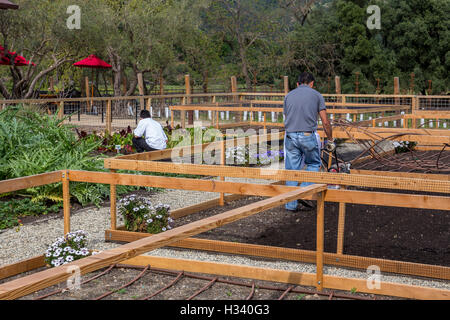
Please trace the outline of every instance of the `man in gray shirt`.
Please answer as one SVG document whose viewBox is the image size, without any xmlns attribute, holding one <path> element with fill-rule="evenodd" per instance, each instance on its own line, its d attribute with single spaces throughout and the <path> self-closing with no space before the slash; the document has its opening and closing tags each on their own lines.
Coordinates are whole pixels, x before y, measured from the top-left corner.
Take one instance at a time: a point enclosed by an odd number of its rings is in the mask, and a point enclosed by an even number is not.
<svg viewBox="0 0 450 320">
<path fill-rule="evenodd" d="M 317 91 L 313 89 L 315 79 L 312 74 L 305 72 L 299 76 L 297 88 L 288 93 L 285 98 L 283 110 L 285 117 L 285 129 L 286 131 L 284 143 L 285 159 L 285 170 L 302 170 L 306 164 L 306 171 L 312 171 L 319 172 L 321 163 L 320 151 L 321 147 L 320 137 L 317 132 L 318 124 L 318 117 L 320 116 L 324 130 L 329 142 L 333 142 L 331 126 L 327 116 L 325 101 L 322 95 Z M 303 209 L 299 206 L 298 201 L 292 201 L 285 205 L 286 210 L 297 211 Z M 285 185 L 292 186 L 296 186 L 299 184 L 295 181 L 287 181 Z M 303 182 L 299 187 L 305 187 L 313 183 Z"/>
</svg>

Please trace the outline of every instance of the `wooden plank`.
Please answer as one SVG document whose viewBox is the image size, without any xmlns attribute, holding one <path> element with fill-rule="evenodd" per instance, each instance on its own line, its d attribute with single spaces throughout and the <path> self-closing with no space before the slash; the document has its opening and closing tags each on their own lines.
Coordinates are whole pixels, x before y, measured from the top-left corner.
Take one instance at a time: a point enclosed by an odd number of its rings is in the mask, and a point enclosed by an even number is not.
<svg viewBox="0 0 450 320">
<path fill-rule="evenodd" d="M 391 189 L 449 193 L 450 187 L 450 181 L 418 179 L 400 177 L 378 176 L 359 175 L 353 174 L 347 175 L 338 173 L 301 171 L 277 169 L 239 167 L 212 165 L 180 164 L 167 163 L 163 162 L 154 162 L 123 160 L 105 159 L 105 168 L 111 168 L 140 171 L 159 172 L 184 173 L 203 175 L 222 175 L 226 177 L 246 178 L 289 181 L 309 182 L 367 187 Z"/>
<path fill-rule="evenodd" d="M 339 202 L 339 209 L 337 237 L 337 254 L 343 254 L 344 240 L 345 223 L 346 207 L 346 203 L 344 202 Z"/>
<path fill-rule="evenodd" d="M 212 208 L 213 208 L 219 205 L 219 198 L 218 198 L 203 202 L 202 203 L 183 208 L 175 210 L 172 211 L 170 215 L 173 219 L 177 219 L 200 211 L 205 210 Z M 241 199 L 241 198 L 246 197 L 243 195 L 225 195 L 224 198 L 225 203 Z"/>
<path fill-rule="evenodd" d="M 35 257 L 11 264 L 0 267 L 0 280 L 4 279 L 23 273 L 45 266 L 45 259 L 43 255 Z"/>
<path fill-rule="evenodd" d="M 135 258 L 124 261 L 124 264 L 140 266 L 149 265 L 153 267 L 158 268 L 197 273 L 202 273 L 226 276 L 295 284 L 305 286 L 314 286 L 315 278 L 315 274 L 267 268 L 210 262 L 171 258 L 148 256 L 140 256 Z M 334 276 L 324 275 L 324 288 L 350 291 L 356 289 L 357 292 L 417 299 L 446 300 L 450 299 L 450 290 L 440 289 L 385 282 L 380 282 L 380 288 L 371 289 L 367 288 L 367 279 L 351 278 L 347 278 Z"/>
<path fill-rule="evenodd" d="M 422 143 L 424 144 L 433 143 L 450 144 L 450 136 L 427 135 L 423 135 L 417 134 L 418 135 L 411 134 L 407 134 L 396 137 L 392 137 L 396 134 L 394 133 L 375 133 L 378 137 L 376 138 L 372 135 L 363 132 L 359 132 L 353 131 L 349 132 L 335 128 L 333 130 L 333 137 L 338 139 L 342 139 L 371 140 L 380 140 L 389 138 L 389 140 L 394 141 L 410 141 Z M 326 137 L 325 131 L 321 130 L 317 133 L 322 137 Z M 370 129 L 369 127 L 364 129 Z"/>
<path fill-rule="evenodd" d="M 67 272 L 68 268 L 75 266 L 79 267 L 82 275 L 102 268 L 106 266 L 132 258 L 138 255 L 192 236 L 258 213 L 284 204 L 291 201 L 296 200 L 303 195 L 313 194 L 327 189 L 325 185 L 312 185 L 305 188 L 299 188 L 296 190 L 267 199 L 239 208 L 181 226 L 122 246 L 104 251 L 96 255 L 78 260 L 63 266 L 57 267 L 15 280 L 0 285 L 0 299 L 15 299 L 28 294 L 66 280 L 72 274 Z"/>
<path fill-rule="evenodd" d="M 318 193 L 317 206 L 317 211 L 316 234 L 316 286 L 317 290 L 322 290 L 324 285 L 323 280 L 323 271 L 324 249 L 324 192 Z"/>
<path fill-rule="evenodd" d="M 111 183 L 110 188 L 110 209 L 111 229 L 115 230 L 117 226 L 116 227 L 117 221 L 117 196 L 116 185 Z M 110 169 L 111 174 L 116 172 L 116 170 L 114 169 Z"/>
<path fill-rule="evenodd" d="M 208 251 L 252 256 L 310 263 L 315 263 L 317 258 L 316 251 L 269 246 L 213 240 L 197 238 L 189 238 L 167 245 L 170 247 L 175 247 Z M 379 266 L 382 272 L 419 276 L 439 279 L 450 280 L 450 269 L 449 267 L 408 262 L 357 256 L 324 252 L 323 254 L 324 264 L 329 265 L 354 268 L 365 270 L 371 265 L 375 265 Z M 151 234 L 135 232 L 131 232 L 123 230 L 105 230 L 105 241 L 132 242 L 141 239 L 152 236 Z"/>
<path fill-rule="evenodd" d="M 422 128 L 418 129 L 408 128 L 386 128 L 378 127 L 376 128 L 364 128 L 365 131 L 376 134 L 391 134 L 389 135 L 398 134 L 406 134 L 404 133 L 417 134 L 435 136 L 450 136 L 450 130 L 442 129 L 430 129 Z"/>
<path fill-rule="evenodd" d="M 399 177 L 403 177 L 419 179 L 424 179 L 437 180 L 450 181 L 450 175 L 438 174 L 427 174 L 417 173 L 399 172 L 385 171 L 367 170 L 351 169 L 351 174 L 371 175 L 386 176 Z M 439 149 L 442 150 L 442 147 Z"/>
<path fill-rule="evenodd" d="M 64 235 L 67 235 L 70 231 L 70 197 L 69 182 L 70 184 L 69 177 L 69 171 L 65 170 L 62 174 L 62 178 L 63 200 L 63 205 L 64 227 Z"/>
<path fill-rule="evenodd" d="M 330 106 L 337 107 L 335 106 L 348 107 L 361 107 L 357 109 L 348 109 L 344 108 L 336 109 L 328 109 L 327 112 L 340 114 L 351 113 L 359 114 L 364 113 L 382 112 L 391 111 L 398 111 L 409 110 L 411 106 L 393 105 L 386 105 L 350 103 L 334 103 L 326 103 L 326 106 Z M 215 105 L 211 105 L 207 106 L 203 105 L 186 105 L 170 106 L 170 110 L 175 111 L 191 111 L 195 110 L 202 111 L 215 111 L 220 112 L 229 111 L 244 112 L 242 111 L 265 112 L 281 112 L 284 110 L 280 107 L 255 107 L 229 106 L 228 104 L 219 106 Z M 282 105 L 282 101 L 252 101 L 252 104 Z"/>
<path fill-rule="evenodd" d="M 58 182 L 61 182 L 62 176 L 62 171 L 55 171 L 53 172 L 40 174 L 31 176 L 12 179 L 0 181 L 0 194 L 10 192 L 16 191 L 29 188 L 45 185 Z"/>
<path fill-rule="evenodd" d="M 331 202 L 358 204 L 394 207 L 411 208 L 435 210 L 450 210 L 450 197 L 440 196 L 418 195 L 403 194 L 397 193 L 374 192 L 347 190 L 328 190 L 324 201 Z"/>
<path fill-rule="evenodd" d="M 70 173 L 70 181 L 122 185 L 139 186 L 156 187 L 170 189 L 192 190 L 199 191 L 236 194 L 260 196 L 264 196 L 268 197 L 277 195 L 297 189 L 297 187 L 278 185 L 271 185 L 231 182 L 212 180 L 207 180 L 183 178 L 179 178 L 152 176 L 113 173 L 82 171 L 72 171 Z"/>
</svg>

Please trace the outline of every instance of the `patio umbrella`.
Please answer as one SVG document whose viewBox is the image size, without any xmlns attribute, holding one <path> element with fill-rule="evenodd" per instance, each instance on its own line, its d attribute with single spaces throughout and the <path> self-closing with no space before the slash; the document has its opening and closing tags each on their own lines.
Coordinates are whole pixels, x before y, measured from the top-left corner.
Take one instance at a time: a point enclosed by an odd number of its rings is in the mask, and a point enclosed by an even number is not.
<svg viewBox="0 0 450 320">
<path fill-rule="evenodd" d="M 112 66 L 96 56 L 96 55 L 93 54 L 88 56 L 88 57 L 73 64 L 73 66 L 84 68 L 99 69 L 108 69 L 112 68 Z M 89 82 L 87 78 L 86 80 L 86 95 L 88 98 L 89 94 Z M 94 86 L 92 83 L 92 97 L 93 95 L 93 90 Z"/>
<path fill-rule="evenodd" d="M 10 58 L 5 55 L 5 51 L 4 47 L 0 46 L 0 65 L 12 65 Z M 19 55 L 17 55 L 14 60 L 14 65 L 17 66 L 22 66 L 29 65 L 30 63 L 29 61 L 28 61 L 23 57 Z M 8 55 L 12 56 L 16 55 L 16 52 L 12 52 L 8 51 Z M 32 63 L 31 63 L 33 66 L 36 64 Z"/>
<path fill-rule="evenodd" d="M 86 58 L 73 64 L 73 65 L 78 67 L 95 68 L 101 68 L 105 69 L 112 68 L 112 66 L 96 56 L 97 55 L 91 55 Z"/>
<path fill-rule="evenodd" d="M 19 7 L 19 6 L 7 0 L 0 0 L 0 9 L 18 9 Z"/>
</svg>

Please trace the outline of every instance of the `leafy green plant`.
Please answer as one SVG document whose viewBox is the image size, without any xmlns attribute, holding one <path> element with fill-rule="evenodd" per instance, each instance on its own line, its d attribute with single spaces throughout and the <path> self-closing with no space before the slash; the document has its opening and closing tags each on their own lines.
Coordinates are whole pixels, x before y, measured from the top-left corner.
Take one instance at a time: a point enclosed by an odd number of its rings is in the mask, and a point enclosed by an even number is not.
<svg viewBox="0 0 450 320">
<path fill-rule="evenodd" d="M 88 134 L 84 131 L 80 131 L 76 130 L 79 140 L 90 142 L 94 142 L 99 143 L 97 150 L 103 152 L 116 150 L 116 146 L 120 146 L 120 149 L 125 151 L 129 153 L 133 153 L 134 149 L 132 145 L 133 133 L 129 125 L 126 130 L 124 129 L 119 131 L 112 134 L 99 134 L 95 132 Z"/>
<path fill-rule="evenodd" d="M 20 218 L 27 216 L 35 216 L 43 214 L 54 213 L 59 212 L 62 207 L 62 202 L 55 202 L 49 201 L 45 199 L 31 198 L 25 198 L 21 199 L 13 199 L 4 201 L 0 201 L 0 230 L 13 227 L 19 225 L 21 222 Z"/>
<path fill-rule="evenodd" d="M 60 119 L 55 115 L 51 115 L 40 113 L 30 108 L 11 106 L 0 112 L 0 167 L 0 180 L 10 179 L 66 169 L 92 171 L 106 171 L 103 166 L 104 156 L 92 153 L 101 146 L 102 140 L 97 137 L 87 137 L 87 133 L 82 140 L 74 134 L 73 127 L 62 124 L 65 119 Z M 98 206 L 109 194 L 109 186 L 100 184 L 80 183 L 71 182 L 70 187 L 71 197 L 83 205 L 94 204 Z M 25 195 L 30 196 L 35 203 L 62 202 L 62 188 L 60 182 L 43 186 L 19 191 Z M 136 187 L 124 186 L 117 186 L 118 195 L 137 189 Z M 12 217 L 4 225 L 11 225 L 14 215 L 8 214 Z M 42 208 L 41 213 L 45 213 L 46 209 Z"/>
</svg>

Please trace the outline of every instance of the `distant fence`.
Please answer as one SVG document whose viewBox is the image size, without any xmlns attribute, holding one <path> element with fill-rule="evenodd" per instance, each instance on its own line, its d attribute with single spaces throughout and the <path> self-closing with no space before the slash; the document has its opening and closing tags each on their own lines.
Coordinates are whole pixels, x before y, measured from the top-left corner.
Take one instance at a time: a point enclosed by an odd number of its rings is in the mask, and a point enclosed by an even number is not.
<svg viewBox="0 0 450 320">
<path fill-rule="evenodd" d="M 57 114 L 61 118 L 66 118 L 66 122 L 74 125 L 90 127 L 111 132 L 117 129 L 136 126 L 139 120 L 139 114 L 141 110 L 146 109 L 150 111 L 154 119 L 163 123 L 170 122 L 184 126 L 185 121 L 189 126 L 195 121 L 203 120 L 208 121 L 219 120 L 224 124 L 250 120 L 249 110 L 243 111 L 224 110 L 216 114 L 193 106 L 203 106 L 279 108 L 275 110 L 261 110 L 251 113 L 251 119 L 255 122 L 283 123 L 282 105 L 285 93 L 236 92 L 231 93 L 181 94 L 117 97 L 100 97 L 86 98 L 7 100 L 0 100 L 0 110 L 12 105 L 20 106 L 27 105 L 51 114 Z M 437 119 L 437 128 L 447 128 L 449 124 L 445 114 L 450 111 L 450 96 L 379 95 L 335 94 L 323 94 L 331 119 L 343 118 L 353 122 L 364 121 L 397 116 L 399 119 L 391 119 L 394 126 L 403 126 L 404 122 L 398 124 L 393 122 L 400 119 L 399 115 L 410 114 L 418 114 L 422 112 L 437 112 L 444 113 L 444 118 L 431 115 L 430 119 Z M 170 106 L 192 106 L 186 110 L 175 109 L 171 113 Z M 416 116 L 418 127 L 425 122 Z M 377 125 L 381 125 L 381 121 L 377 121 Z"/>
</svg>

